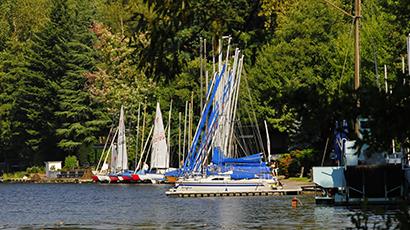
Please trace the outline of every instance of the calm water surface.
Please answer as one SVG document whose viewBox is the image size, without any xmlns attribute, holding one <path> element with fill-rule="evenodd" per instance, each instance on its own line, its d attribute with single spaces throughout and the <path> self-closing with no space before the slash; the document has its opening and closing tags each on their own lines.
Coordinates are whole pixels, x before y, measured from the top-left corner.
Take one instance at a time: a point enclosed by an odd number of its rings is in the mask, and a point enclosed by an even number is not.
<svg viewBox="0 0 410 230">
<path fill-rule="evenodd" d="M 385 227 L 391 219 L 393 227 L 400 223 L 396 220 L 401 218 L 408 222 L 408 208 L 403 212 L 397 207 L 378 207 L 356 208 L 319 206 L 315 205 L 313 196 L 298 196 L 304 205 L 297 208 L 291 208 L 291 196 L 257 197 L 190 198 L 175 198 L 166 196 L 165 191 L 171 186 L 167 185 L 127 185 L 93 184 L 0 184 L 0 229 L 15 228 L 85 228 L 110 229 L 114 228 L 127 229 L 142 228 L 146 229 L 167 228 L 192 229 L 198 228 L 219 229 L 252 229 L 256 228 L 271 229 L 340 229 L 355 227 L 352 220 L 362 219 L 362 223 L 367 219 L 367 224 L 371 229 L 375 225 Z"/>
</svg>

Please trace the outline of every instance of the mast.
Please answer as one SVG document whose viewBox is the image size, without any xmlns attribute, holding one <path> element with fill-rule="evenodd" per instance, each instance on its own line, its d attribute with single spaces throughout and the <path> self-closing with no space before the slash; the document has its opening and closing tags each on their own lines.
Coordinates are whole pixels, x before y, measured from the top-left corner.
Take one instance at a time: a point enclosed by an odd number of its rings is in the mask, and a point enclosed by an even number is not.
<svg viewBox="0 0 410 230">
<path fill-rule="evenodd" d="M 143 152 L 144 138 L 145 134 L 144 136 L 145 131 L 146 115 L 147 117 L 146 112 L 146 110 L 147 106 L 145 102 L 144 104 L 143 119 L 142 127 L 142 131 L 141 133 L 142 137 L 141 144 L 141 154 L 140 154 L 142 157 Z"/>
<path fill-rule="evenodd" d="M 202 112 L 203 102 L 203 58 L 202 55 L 203 57 L 203 52 L 202 48 L 203 50 L 202 41 L 202 37 L 200 37 L 200 107 Z"/>
<path fill-rule="evenodd" d="M 138 145 L 139 137 L 140 131 L 139 133 L 140 117 L 140 109 L 141 105 L 140 102 L 138 107 L 137 124 L 137 128 L 136 128 L 137 130 L 135 148 L 135 167 L 137 167 L 138 150 Z"/>
<path fill-rule="evenodd" d="M 187 115 L 188 111 L 188 101 L 186 101 L 185 104 L 185 108 L 184 123 L 183 140 L 183 146 L 182 155 L 182 159 L 185 163 L 186 148 L 186 144 L 187 128 L 187 119 L 188 113 Z"/>
<path fill-rule="evenodd" d="M 168 156 L 167 160 L 168 159 L 166 164 L 169 169 L 169 160 L 171 152 L 171 147 L 170 149 L 171 141 L 170 135 L 171 127 L 171 120 L 172 108 L 172 104 L 173 100 L 171 98 L 170 107 L 170 108 L 168 116 L 168 122 L 167 139 L 167 146 L 168 152 Z"/>
<path fill-rule="evenodd" d="M 183 113 L 179 112 L 179 116 L 178 131 L 178 168 L 181 168 L 181 126 L 182 114 Z"/>
<path fill-rule="evenodd" d="M 268 128 L 266 120 L 264 120 L 265 130 L 266 128 L 267 143 L 267 149 L 268 157 L 267 162 L 270 162 L 271 158 L 270 145 L 270 139 L 269 135 Z"/>
</svg>

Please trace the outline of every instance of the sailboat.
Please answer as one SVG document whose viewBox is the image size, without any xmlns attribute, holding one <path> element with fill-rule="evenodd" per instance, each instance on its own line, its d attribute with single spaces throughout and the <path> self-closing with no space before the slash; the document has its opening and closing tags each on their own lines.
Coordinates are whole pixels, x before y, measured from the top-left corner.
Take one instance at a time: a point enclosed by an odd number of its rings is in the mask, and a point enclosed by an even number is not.
<svg viewBox="0 0 410 230">
<path fill-rule="evenodd" d="M 234 158 L 234 138 L 233 132 L 238 102 L 240 81 L 243 63 L 243 54 L 240 58 L 240 51 L 236 48 L 232 67 L 230 70 L 228 60 L 230 47 L 228 45 L 225 65 L 222 62 L 222 56 L 221 47 L 219 50 L 219 63 L 218 72 L 214 76 L 206 97 L 206 104 L 203 109 L 201 115 L 191 146 L 182 168 L 165 174 L 168 177 L 174 177 L 178 178 L 174 187 L 165 193 L 168 195 L 174 195 L 187 192 L 192 193 L 227 192 L 238 192 L 267 191 L 275 189 L 278 182 L 276 178 L 272 175 L 266 162 L 264 162 L 261 152 L 240 158 Z"/>
<path fill-rule="evenodd" d="M 169 160 L 170 156 L 166 138 L 162 115 L 159 102 L 157 102 L 155 118 L 153 128 L 153 135 L 151 141 L 151 149 L 150 166 L 145 162 L 143 162 L 142 170 L 138 170 L 141 166 L 141 162 L 144 156 L 141 156 L 139 163 L 137 167 L 136 172 L 140 180 L 143 182 L 159 183 L 165 180 L 164 174 L 170 169 L 169 164 Z M 147 159 L 147 155 L 145 158 Z"/>
<path fill-rule="evenodd" d="M 130 182 L 138 180 L 138 178 L 132 175 L 133 171 L 128 170 L 128 159 L 126 143 L 124 110 L 124 106 L 121 106 L 119 122 L 118 126 L 111 141 L 111 143 L 107 151 L 104 150 L 110 138 L 108 138 L 98 164 L 97 167 L 97 171 L 94 171 L 93 181 L 97 182 L 117 183 L 122 182 Z M 109 156 L 111 156 L 110 160 L 111 161 L 107 162 Z M 115 138 L 117 138 L 117 142 L 115 144 Z M 101 162 L 103 162 L 100 169 Z M 101 160 L 104 159 L 104 161 Z"/>
</svg>

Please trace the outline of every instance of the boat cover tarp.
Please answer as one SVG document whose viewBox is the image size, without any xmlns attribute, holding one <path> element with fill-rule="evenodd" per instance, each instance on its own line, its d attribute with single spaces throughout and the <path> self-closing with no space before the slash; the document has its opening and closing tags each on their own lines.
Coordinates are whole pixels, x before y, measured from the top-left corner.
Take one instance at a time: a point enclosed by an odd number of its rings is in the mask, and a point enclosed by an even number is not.
<svg viewBox="0 0 410 230">
<path fill-rule="evenodd" d="M 226 164 L 227 163 L 236 163 L 240 164 L 247 163 L 261 163 L 262 161 L 262 154 L 260 153 L 255 154 L 239 158 L 225 158 L 220 148 L 216 147 L 213 152 L 212 161 L 213 164 L 222 165 Z"/>
</svg>

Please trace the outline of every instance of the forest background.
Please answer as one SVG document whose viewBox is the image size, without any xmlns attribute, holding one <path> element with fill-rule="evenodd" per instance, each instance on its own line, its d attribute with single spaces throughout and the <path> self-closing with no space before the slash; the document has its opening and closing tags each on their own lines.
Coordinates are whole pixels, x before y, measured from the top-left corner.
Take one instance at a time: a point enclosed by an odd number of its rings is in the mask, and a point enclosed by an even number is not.
<svg viewBox="0 0 410 230">
<path fill-rule="evenodd" d="M 395 139 L 397 150 L 408 144 L 410 128 L 408 117 L 410 113 L 410 78 L 407 63 L 406 36 L 410 31 L 410 4 L 405 0 L 363 0 L 361 23 L 361 87 L 358 93 L 353 91 L 353 18 L 336 9 L 334 5 L 352 14 L 355 6 L 351 0 L 117 0 L 0 0 L 0 161 L 7 170 L 23 169 L 29 166 L 42 165 L 45 160 L 61 160 L 74 154 L 83 166 L 95 165 L 110 128 L 117 124 L 121 105 L 125 107 L 130 164 L 139 153 L 141 143 L 137 143 L 138 111 L 146 107 L 147 126 L 151 125 L 156 102 L 159 101 L 165 118 L 172 98 L 171 147 L 173 163 L 177 165 L 179 112 L 184 115 L 186 101 L 193 99 L 194 125 L 199 118 L 201 98 L 205 93 L 201 88 L 200 65 L 201 45 L 205 38 L 207 42 L 206 69 L 212 73 L 212 57 L 217 49 L 217 41 L 223 36 L 231 35 L 233 46 L 240 48 L 245 56 L 244 76 L 246 80 L 241 89 L 239 118 L 243 124 L 251 123 L 248 108 L 253 108 L 258 127 L 263 131 L 265 119 L 271 132 L 272 153 L 292 152 L 287 157 L 299 158 L 298 165 L 318 164 L 328 138 L 331 144 L 336 121 L 348 120 L 350 129 L 357 114 L 368 118 L 372 132 L 364 138 L 375 148 L 385 150 L 391 149 L 391 140 Z M 384 64 L 388 70 L 387 81 L 384 80 Z M 359 96 L 361 104 L 359 110 L 354 104 Z M 263 150 L 267 146 L 265 145 L 251 153 Z"/>
</svg>

